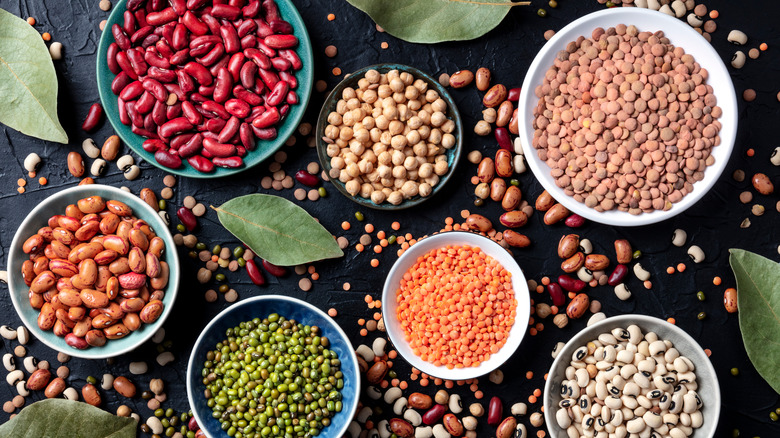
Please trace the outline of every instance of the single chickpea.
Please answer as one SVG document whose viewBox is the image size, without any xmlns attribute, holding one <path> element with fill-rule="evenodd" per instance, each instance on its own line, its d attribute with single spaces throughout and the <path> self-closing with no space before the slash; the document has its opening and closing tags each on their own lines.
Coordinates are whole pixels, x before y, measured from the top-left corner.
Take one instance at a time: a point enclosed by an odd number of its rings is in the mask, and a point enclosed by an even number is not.
<svg viewBox="0 0 780 438">
<path fill-rule="evenodd" d="M 420 184 L 418 189 L 419 191 L 419 195 L 423 197 L 426 197 L 431 195 L 432 191 L 432 187 L 430 184 L 426 183 L 421 183 L 423 184 Z"/>
<path fill-rule="evenodd" d="M 378 97 L 376 90 L 370 89 L 363 91 L 362 99 L 364 102 L 370 105 L 377 101 Z"/>
<path fill-rule="evenodd" d="M 352 141 L 351 141 L 349 145 L 349 149 L 354 155 L 359 157 L 360 156 L 365 152 L 365 147 L 361 142 L 354 140 Z"/>
<path fill-rule="evenodd" d="M 434 167 L 434 171 L 436 175 L 441 176 L 447 173 L 447 172 L 449 168 L 447 161 L 439 161 L 435 163 Z"/>
<path fill-rule="evenodd" d="M 447 133 L 451 133 L 454 132 L 456 126 L 454 121 L 448 119 L 440 128 L 443 132 Z"/>
<path fill-rule="evenodd" d="M 386 188 L 389 188 L 393 186 L 393 183 L 394 179 L 390 177 L 391 178 L 381 178 L 380 181 L 381 185 Z M 389 196 L 389 193 L 387 193 L 385 194 Z"/>
<path fill-rule="evenodd" d="M 421 102 L 418 100 L 412 100 L 407 103 L 407 107 L 412 111 L 416 111 L 420 109 L 422 106 Z"/>
<path fill-rule="evenodd" d="M 370 182 L 373 184 L 377 184 L 380 179 L 379 175 L 377 170 L 375 169 L 374 171 L 370 173 L 365 176 L 368 180 Z"/>
<path fill-rule="evenodd" d="M 379 85 L 386 85 L 389 83 L 389 79 L 387 76 L 387 74 L 382 74 L 380 77 Z"/>
<path fill-rule="evenodd" d="M 386 77 L 388 81 L 388 82 L 395 78 L 399 78 L 400 74 L 400 72 L 396 69 L 392 69 L 394 70 L 391 70 L 386 73 Z"/>
<path fill-rule="evenodd" d="M 406 178 L 407 171 L 406 170 L 402 165 L 397 165 L 393 168 L 392 172 L 392 176 L 397 179 L 401 180 Z"/>
<path fill-rule="evenodd" d="M 354 153 L 347 149 L 343 151 L 342 156 L 344 159 L 346 164 L 356 163 L 359 159 Z"/>
<path fill-rule="evenodd" d="M 342 99 L 337 102 L 336 107 L 336 112 L 341 115 L 342 115 L 348 110 L 346 101 Z"/>
<path fill-rule="evenodd" d="M 492 123 L 496 122 L 497 116 L 497 110 L 494 108 L 487 108 L 482 111 L 483 119 L 485 121 L 488 123 Z"/>
<path fill-rule="evenodd" d="M 415 157 L 411 156 L 405 158 L 403 165 L 406 170 L 409 171 L 416 169 L 418 165 L 418 163 Z"/>
<path fill-rule="evenodd" d="M 387 119 L 391 121 L 394 121 L 398 119 L 398 111 L 397 107 L 394 105 L 392 106 L 388 106 L 383 109 L 383 111 L 382 115 Z"/>
<path fill-rule="evenodd" d="M 432 109 L 436 112 L 436 111 L 441 112 L 446 112 L 447 108 L 447 104 L 442 98 L 438 98 L 433 102 L 431 104 Z"/>
<path fill-rule="evenodd" d="M 439 183 L 440 179 L 438 175 L 435 174 L 430 177 L 425 179 L 425 182 L 429 184 L 430 186 L 434 187 Z"/>
<path fill-rule="evenodd" d="M 341 125 L 343 123 L 343 119 L 341 115 L 337 112 L 333 111 L 328 114 L 327 121 L 330 124 L 337 126 Z"/>
<path fill-rule="evenodd" d="M 352 178 L 356 178 L 360 176 L 360 172 L 357 163 L 349 163 L 346 168 L 346 171 L 348 175 Z M 436 167 L 435 165 L 435 169 L 436 171 Z"/>
<path fill-rule="evenodd" d="M 407 100 L 403 92 L 394 92 L 391 97 L 392 97 L 393 101 L 397 103 L 398 104 L 405 103 Z"/>
<path fill-rule="evenodd" d="M 337 157 L 332 157 L 330 162 L 333 169 L 335 169 L 339 170 L 343 169 L 346 165 L 343 158 L 341 157 L 335 156 Z"/>
<path fill-rule="evenodd" d="M 365 183 L 361 185 L 360 192 L 360 196 L 364 198 L 370 198 L 371 194 L 375 191 L 372 185 L 368 183 Z"/>
<path fill-rule="evenodd" d="M 448 133 L 444 133 L 442 137 L 441 144 L 445 149 L 450 149 L 455 146 L 456 142 L 455 138 L 452 134 Z"/>
<path fill-rule="evenodd" d="M 345 188 L 349 194 L 350 193 L 353 196 L 357 195 L 360 191 L 361 186 L 359 182 L 355 179 L 351 179 L 345 183 Z"/>
<path fill-rule="evenodd" d="M 430 163 L 425 162 L 427 163 L 421 164 L 420 165 L 418 171 L 418 176 L 423 179 L 428 178 L 432 175 L 433 175 L 434 170 L 434 166 Z"/>
<path fill-rule="evenodd" d="M 426 91 L 425 98 L 426 102 L 430 103 L 435 101 L 440 97 L 437 91 L 430 89 Z"/>
<path fill-rule="evenodd" d="M 354 131 L 353 136 L 354 140 L 359 142 L 363 144 L 368 143 L 370 140 L 370 135 L 369 131 L 364 128 Z"/>
<path fill-rule="evenodd" d="M 339 131 L 339 139 L 346 141 L 350 140 L 353 136 L 353 132 L 352 128 L 348 126 L 343 126 Z"/>
<path fill-rule="evenodd" d="M 422 125 L 416 130 L 419 132 L 421 139 L 426 140 L 429 136 L 431 131 L 431 127 L 427 125 Z"/>
<path fill-rule="evenodd" d="M 377 161 L 378 161 L 380 165 L 387 165 L 391 163 L 392 161 L 392 156 L 391 152 L 387 151 L 383 151 L 377 155 Z"/>
<path fill-rule="evenodd" d="M 442 154 L 438 155 L 437 154 L 434 158 L 434 164 L 441 161 L 447 162 L 448 161 L 448 157 L 446 155 Z"/>
<path fill-rule="evenodd" d="M 377 162 L 377 157 L 375 153 L 372 149 L 367 149 L 362 156 L 362 158 L 372 163 L 372 164 L 376 164 Z"/>
<path fill-rule="evenodd" d="M 416 145 L 421 139 L 419 132 L 416 130 L 411 130 L 406 134 L 407 144 L 409 144 Z"/>
<path fill-rule="evenodd" d="M 402 103 L 397 106 L 398 115 L 398 119 L 401 121 L 405 122 L 411 115 L 410 110 L 409 110 L 407 105 Z"/>
<path fill-rule="evenodd" d="M 418 79 L 414 81 L 413 86 L 418 89 L 420 93 L 424 93 L 427 91 L 428 87 L 428 83 L 421 79 Z"/>
<path fill-rule="evenodd" d="M 383 192 L 385 196 L 385 198 L 389 197 L 392 192 L 392 190 L 388 187 L 383 187 L 381 190 L 382 194 Z"/>
<path fill-rule="evenodd" d="M 483 120 L 481 120 L 475 125 L 474 130 L 475 133 L 480 136 L 485 136 L 491 133 L 491 127 L 489 123 Z"/>
<path fill-rule="evenodd" d="M 443 112 L 439 111 L 435 111 L 431 116 L 430 122 L 433 126 L 438 127 L 442 125 L 447 119 L 446 115 Z"/>
<path fill-rule="evenodd" d="M 416 129 L 420 128 L 423 124 L 423 122 L 421 118 L 417 115 L 412 117 L 407 121 L 407 125 L 412 129 Z"/>
<path fill-rule="evenodd" d="M 374 117 L 369 115 L 363 118 L 360 123 L 364 126 L 363 127 L 369 130 L 373 129 L 376 126 Z"/>
<path fill-rule="evenodd" d="M 375 118 L 376 127 L 380 130 L 382 131 L 386 131 L 388 129 L 390 121 L 384 114 L 381 115 Z"/>
<path fill-rule="evenodd" d="M 360 107 L 361 103 L 356 97 L 352 98 L 347 101 L 347 109 L 350 110 Z"/>
<path fill-rule="evenodd" d="M 361 78 L 358 82 L 358 88 L 364 91 L 368 90 L 369 85 L 371 84 L 369 80 L 368 79 L 364 77 L 365 78 Z"/>
<path fill-rule="evenodd" d="M 397 93 L 403 91 L 405 87 L 404 83 L 401 79 L 396 77 L 396 78 L 391 79 L 389 85 L 392 91 Z"/>
<path fill-rule="evenodd" d="M 365 74 L 365 78 L 369 81 L 370 84 L 374 84 L 379 82 L 380 80 L 380 74 L 377 70 L 371 69 L 372 70 L 368 70 Z"/>
<path fill-rule="evenodd" d="M 382 204 L 386 199 L 386 194 L 380 190 L 376 190 L 371 193 L 370 197 L 372 201 L 373 202 L 377 204 Z"/>
<path fill-rule="evenodd" d="M 380 179 L 384 178 L 388 178 L 392 177 L 392 167 L 389 166 L 384 164 L 380 164 L 377 169 Z"/>
<path fill-rule="evenodd" d="M 382 84 L 384 85 L 380 85 L 377 89 L 377 94 L 379 98 L 383 99 L 392 96 L 392 89 L 388 86 L 390 85 Z"/>
<path fill-rule="evenodd" d="M 339 138 L 339 131 L 340 131 L 338 127 L 333 125 L 327 125 L 325 129 L 324 133 L 326 137 L 330 139 L 334 139 Z"/>
<path fill-rule="evenodd" d="M 387 145 L 390 145 L 393 134 L 388 130 L 387 131 L 383 131 L 380 137 L 380 142 Z"/>
<path fill-rule="evenodd" d="M 474 151 L 469 152 L 467 156 L 468 161 L 473 164 L 477 164 L 481 162 L 482 158 L 482 154 L 481 152 L 477 150 L 472 150 Z"/>
<path fill-rule="evenodd" d="M 348 101 L 351 99 L 356 97 L 356 92 L 353 88 L 349 87 L 345 87 L 342 92 L 342 97 L 343 99 Z"/>
<path fill-rule="evenodd" d="M 419 111 L 418 111 L 417 115 L 424 125 L 429 125 L 431 120 L 431 115 L 432 113 L 423 109 Z"/>
<path fill-rule="evenodd" d="M 352 179 L 349 175 L 345 169 L 343 169 L 339 171 L 338 180 L 345 184 Z"/>
<path fill-rule="evenodd" d="M 406 125 L 401 122 L 397 120 L 392 120 L 389 124 L 388 128 L 389 132 L 393 135 L 401 134 L 403 131 L 405 126 Z"/>
<path fill-rule="evenodd" d="M 400 135 L 394 135 L 391 140 L 390 144 L 393 149 L 400 150 L 406 147 L 407 145 L 407 138 L 403 135 L 398 134 Z"/>
<path fill-rule="evenodd" d="M 419 97 L 420 93 L 418 89 L 413 86 L 407 86 L 404 93 L 406 99 L 410 100 L 415 100 Z"/>
<path fill-rule="evenodd" d="M 370 135 L 370 138 L 371 142 L 377 144 L 380 140 L 382 131 L 379 127 L 374 127 L 369 131 Z"/>
<path fill-rule="evenodd" d="M 392 153 L 392 163 L 394 166 L 398 166 L 402 165 L 404 160 L 405 160 L 406 156 L 402 151 L 398 150 L 394 150 Z"/>
<path fill-rule="evenodd" d="M 348 111 L 341 117 L 342 121 L 342 124 L 348 127 L 353 127 L 356 121 L 356 120 L 352 111 Z"/>
<path fill-rule="evenodd" d="M 406 177 L 402 178 L 397 178 L 393 179 L 393 189 L 396 190 L 400 190 L 406 181 Z"/>
<path fill-rule="evenodd" d="M 400 72 L 399 77 L 403 82 L 405 86 L 408 86 L 412 84 L 414 80 L 414 77 L 408 72 Z"/>
<path fill-rule="evenodd" d="M 340 151 L 340 149 L 336 144 L 330 143 L 326 148 L 326 152 L 329 157 L 335 157 L 339 155 Z"/>
<path fill-rule="evenodd" d="M 442 137 L 442 132 L 437 128 L 432 128 L 427 140 L 430 143 L 437 145 L 441 143 Z"/>
<path fill-rule="evenodd" d="M 406 199 L 410 198 L 417 195 L 419 192 L 419 186 L 417 182 L 411 181 L 407 181 L 402 184 L 401 191 Z"/>
</svg>

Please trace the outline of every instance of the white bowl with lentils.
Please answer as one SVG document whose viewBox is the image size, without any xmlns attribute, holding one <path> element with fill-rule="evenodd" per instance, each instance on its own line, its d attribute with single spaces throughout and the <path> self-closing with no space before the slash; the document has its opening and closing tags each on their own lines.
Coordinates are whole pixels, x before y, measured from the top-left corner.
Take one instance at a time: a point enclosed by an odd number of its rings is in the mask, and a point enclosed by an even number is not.
<svg viewBox="0 0 780 438">
<path fill-rule="evenodd" d="M 456 106 L 446 90 L 430 76 L 415 68 L 398 64 L 380 64 L 360 68 L 337 85 L 326 99 L 319 116 L 316 131 L 318 155 L 323 168 L 336 188 L 343 194 L 359 204 L 376 209 L 400 209 L 412 207 L 428 199 L 442 188 L 452 174 L 462 150 L 462 123 Z"/>
<path fill-rule="evenodd" d="M 730 76 L 719 55 L 707 41 L 685 22 L 657 11 L 638 8 L 614 8 L 590 14 L 569 24 L 551 38 L 535 58 L 524 80 L 518 112 L 520 138 L 529 167 L 545 189 L 559 202 L 571 211 L 596 222 L 618 226 L 638 226 L 662 221 L 682 212 L 702 198 L 720 177 L 732 152 L 737 128 L 737 110 L 736 97 Z"/>
<path fill-rule="evenodd" d="M 629 314 L 605 319 L 582 330 L 567 343 L 553 352 L 555 359 L 549 372 L 544 394 L 545 420 L 551 436 L 575 438 L 580 437 L 636 436 L 686 438 L 713 437 L 717 428 L 721 402 L 720 388 L 715 370 L 704 351 L 693 338 L 680 328 L 663 320 L 645 315 Z"/>
</svg>

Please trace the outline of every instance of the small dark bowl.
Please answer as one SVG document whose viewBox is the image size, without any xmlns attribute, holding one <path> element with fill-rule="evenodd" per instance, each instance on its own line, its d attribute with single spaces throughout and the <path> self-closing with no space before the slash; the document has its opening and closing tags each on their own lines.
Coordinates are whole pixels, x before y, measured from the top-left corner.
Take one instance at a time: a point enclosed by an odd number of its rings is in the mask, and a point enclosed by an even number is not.
<svg viewBox="0 0 780 438">
<path fill-rule="evenodd" d="M 345 196 L 358 204 L 373 209 L 394 211 L 409 208 L 417 205 L 436 195 L 449 180 L 458 164 L 462 152 L 463 134 L 463 127 L 461 117 L 457 107 L 449 92 L 431 76 L 413 67 L 401 64 L 384 63 L 364 67 L 352 73 L 338 84 L 327 97 L 320 112 L 316 127 L 317 151 L 322 168 L 327 173 L 331 170 L 330 159 L 326 151 L 328 144 L 322 140 L 326 126 L 328 114 L 335 109 L 337 103 L 346 87 L 356 88 L 358 82 L 365 74 L 369 70 L 373 69 L 383 73 L 393 70 L 410 73 L 417 79 L 422 79 L 444 99 L 448 107 L 447 116 L 455 122 L 456 127 L 453 133 L 456 139 L 456 144 L 446 152 L 449 169 L 447 173 L 440 177 L 440 181 L 433 189 L 430 195 L 425 197 L 418 195 L 410 199 L 406 199 L 397 206 L 386 202 L 378 205 L 369 199 L 359 196 L 352 196 L 346 189 L 344 184 L 336 178 L 331 178 L 330 182 Z"/>
</svg>

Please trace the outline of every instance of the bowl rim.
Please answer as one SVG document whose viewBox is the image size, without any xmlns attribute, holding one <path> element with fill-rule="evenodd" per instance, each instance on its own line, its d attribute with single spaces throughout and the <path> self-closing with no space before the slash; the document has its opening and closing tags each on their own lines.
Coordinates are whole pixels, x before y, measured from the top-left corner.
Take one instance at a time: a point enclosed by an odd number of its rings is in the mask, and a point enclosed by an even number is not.
<svg viewBox="0 0 780 438">
<path fill-rule="evenodd" d="M 318 115 L 315 130 L 316 146 L 319 162 L 325 173 L 331 169 L 330 160 L 326 152 L 327 144 L 322 139 L 326 125 L 323 121 L 327 119 L 327 114 L 334 109 L 328 106 L 328 102 L 333 98 L 336 102 L 343 89 L 359 80 L 364 73 L 372 69 L 382 72 L 394 70 L 411 73 L 417 79 L 424 79 L 430 87 L 432 84 L 441 97 L 448 101 L 449 114 L 456 125 L 456 144 L 451 149 L 446 150 L 445 154 L 451 153 L 452 158 L 449 170 L 440 180 L 429 196 L 425 197 L 418 195 L 397 205 L 387 203 L 377 204 L 370 200 L 359 196 L 353 196 L 345 189 L 345 184 L 336 178 L 329 178 L 332 185 L 343 195 L 359 205 L 378 210 L 396 211 L 410 208 L 418 205 L 435 196 L 446 184 L 451 178 L 461 160 L 463 145 L 463 125 L 461 115 L 456 103 L 449 91 L 429 74 L 417 68 L 404 64 L 388 62 L 375 64 L 363 67 L 352 72 L 339 82 L 327 95 Z"/>
<path fill-rule="evenodd" d="M 431 376 L 452 380 L 467 380 L 488 374 L 506 363 L 515 353 L 525 337 L 530 316 L 530 296 L 525 275 L 515 259 L 514 255 L 494 241 L 477 233 L 465 231 L 447 231 L 424 237 L 404 252 L 394 263 L 387 275 L 383 286 L 382 295 L 387 334 L 397 351 L 410 365 Z M 452 244 L 477 246 L 487 254 L 496 259 L 492 254 L 505 251 L 514 264 L 508 265 L 498 260 L 513 276 L 513 286 L 520 286 L 520 291 L 515 287 L 515 298 L 517 302 L 515 322 L 510 330 L 509 338 L 499 352 L 477 367 L 448 369 L 444 366 L 436 366 L 413 354 L 403 354 L 404 347 L 409 347 L 401 330 L 395 330 L 397 319 L 395 312 L 397 306 L 396 297 L 398 286 L 390 283 L 392 278 L 399 274 L 402 265 L 408 264 L 433 249 L 418 249 L 425 246 L 418 246 L 421 242 L 428 242 L 427 246 L 443 247 Z M 461 238 L 472 239 L 480 243 L 450 242 Z M 416 247 L 417 251 L 411 251 Z M 388 318 L 392 318 L 390 324 Z"/>
<path fill-rule="evenodd" d="M 16 288 L 14 280 L 8 282 L 9 292 L 13 306 L 22 322 L 37 339 L 55 351 L 66 353 L 70 356 L 87 359 L 104 359 L 119 356 L 134 350 L 142 345 L 153 336 L 171 314 L 178 293 L 180 280 L 180 269 L 178 253 L 168 226 L 162 227 L 164 231 L 158 230 L 155 226 L 155 232 L 162 237 L 166 245 L 166 256 L 170 274 L 176 274 L 171 276 L 165 290 L 166 298 L 170 297 L 170 302 L 166 305 L 162 314 L 152 325 L 156 325 L 157 329 L 153 330 L 145 330 L 144 333 L 132 332 L 127 337 L 139 336 L 137 341 L 129 346 L 106 354 L 99 353 L 105 347 L 92 347 L 82 350 L 70 347 L 65 344 L 64 338 L 57 337 L 67 349 L 50 341 L 44 336 L 38 336 L 42 331 L 38 326 L 36 321 L 28 321 L 24 313 L 19 310 L 22 305 L 29 305 L 18 298 L 24 295 Z M 19 226 L 10 246 L 7 267 L 9 273 L 17 271 L 13 267 L 19 260 L 23 240 L 30 237 L 22 237 L 20 232 L 24 224 L 31 222 L 44 210 L 54 203 L 69 195 L 74 194 L 94 192 L 96 188 L 110 192 L 118 200 L 136 196 L 131 193 L 112 186 L 101 184 L 91 184 L 72 187 L 62 190 L 50 195 L 30 211 Z M 138 198 L 143 213 L 137 215 L 140 219 L 147 220 L 139 216 L 155 217 L 159 219 L 159 215 L 147 204 Z"/>
<path fill-rule="evenodd" d="M 685 22 L 661 12 L 642 8 L 610 8 L 588 14 L 569 23 L 554 35 L 538 52 L 527 71 L 522 87 L 527 93 L 522 93 L 518 107 L 518 128 L 524 154 L 527 162 L 537 180 L 556 200 L 572 212 L 598 223 L 607 225 L 632 227 L 657 223 L 671 218 L 685 211 L 703 198 L 717 183 L 727 166 L 733 152 L 738 126 L 738 108 L 735 89 L 729 72 L 715 48 Z M 694 183 L 694 190 L 686 195 L 668 211 L 658 210 L 637 215 L 615 210 L 599 212 L 565 194 L 549 177 L 550 167 L 539 160 L 536 149 L 530 144 L 534 131 L 531 126 L 533 118 L 529 108 L 538 101 L 534 91 L 538 84 L 531 81 L 538 71 L 549 68 L 548 62 L 542 63 L 563 44 L 587 33 L 576 30 L 584 26 L 591 30 L 597 27 L 612 27 L 620 23 L 630 23 L 641 27 L 648 16 L 664 23 L 659 27 L 668 37 L 668 30 L 672 29 L 676 33 L 682 33 L 684 38 L 675 38 L 677 45 L 690 53 L 690 43 L 680 44 L 679 40 L 688 39 L 697 41 L 697 62 L 711 74 L 715 71 L 729 80 L 717 83 L 721 92 L 716 95 L 720 108 L 733 108 L 718 119 L 726 129 L 720 128 L 721 143 L 712 150 L 721 151 L 724 157 L 705 169 L 705 179 Z M 590 26 L 590 22 L 603 20 L 604 16 L 617 21 L 608 25 L 598 23 Z M 702 63 L 702 52 L 707 61 L 707 66 Z"/>
<path fill-rule="evenodd" d="M 607 318 L 582 329 L 569 339 L 554 360 L 549 370 L 544 389 L 543 404 L 546 408 L 544 413 L 545 421 L 551 433 L 557 432 L 566 434 L 558 426 L 555 416 L 555 411 L 552 399 L 554 375 L 558 369 L 563 370 L 566 365 L 565 361 L 571 358 L 562 353 L 568 350 L 583 345 L 596 338 L 600 334 L 608 330 L 603 327 L 618 324 L 622 326 L 637 325 L 645 332 L 649 331 L 657 331 L 647 327 L 659 326 L 672 332 L 694 347 L 694 352 L 679 352 L 690 359 L 693 353 L 697 356 L 696 368 L 705 368 L 712 377 L 711 385 L 713 389 L 713 400 L 708 400 L 705 405 L 711 413 L 714 425 L 710 437 L 714 436 L 720 416 L 721 398 L 721 392 L 718 377 L 713 365 L 700 345 L 694 338 L 681 328 L 662 319 L 652 316 L 641 314 L 624 314 Z"/>
<path fill-rule="evenodd" d="M 115 75 L 108 70 L 106 58 L 108 47 L 113 41 L 113 35 L 109 27 L 114 23 L 119 22 L 126 8 L 126 0 L 117 0 L 107 20 L 106 28 L 100 37 L 97 50 L 96 79 L 100 102 L 115 134 L 119 136 L 124 144 L 138 156 L 152 165 L 166 172 L 184 177 L 202 179 L 211 179 L 225 177 L 243 172 L 258 165 L 274 155 L 294 133 L 306 113 L 313 89 L 314 74 L 313 48 L 304 20 L 291 0 L 276 0 L 288 9 L 292 24 L 298 22 L 301 26 L 294 26 L 294 34 L 299 38 L 299 44 L 296 50 L 305 67 L 295 73 L 298 80 L 298 86 L 295 90 L 299 98 L 299 102 L 293 106 L 277 128 L 277 137 L 272 140 L 255 140 L 256 145 L 262 141 L 276 145 L 261 152 L 256 149 L 248 152 L 247 156 L 252 158 L 250 163 L 246 158 L 242 167 L 230 169 L 215 166 L 215 170 L 207 174 L 195 170 L 183 159 L 182 167 L 172 169 L 161 165 L 154 158 L 154 154 L 144 150 L 140 144 L 147 139 L 131 132 L 130 128 L 118 121 L 116 96 L 111 92 L 110 87 L 101 86 L 105 82 L 110 84 Z M 308 71 L 309 75 L 302 75 L 299 79 L 298 72 Z M 288 14 L 287 10 L 281 10 L 283 15 Z"/>
<path fill-rule="evenodd" d="M 294 305 L 301 306 L 330 322 L 335 330 L 345 343 L 354 360 L 351 373 L 354 377 L 356 392 L 352 405 L 347 409 L 343 409 L 339 414 L 348 414 L 351 419 L 357 409 L 360 400 L 361 386 L 361 377 L 357 362 L 357 357 L 351 341 L 339 324 L 323 311 L 317 307 L 305 301 L 293 297 L 276 294 L 254 296 L 241 300 L 227 307 L 214 316 L 201 331 L 192 347 L 187 365 L 186 376 L 190 376 L 195 372 L 196 346 L 204 342 L 204 338 L 207 332 L 230 313 L 239 307 L 252 305 L 259 302 L 276 300 L 290 303 Z M 194 389 L 191 384 L 191 378 L 186 378 L 187 399 L 190 406 L 197 406 L 194 399 Z M 334 437 L 339 437 L 345 434 L 350 425 L 350 421 L 345 421 L 343 426 Z M 197 409 L 193 408 L 192 412 L 198 424 L 205 424 L 198 415 Z M 206 429 L 202 431 L 210 438 L 217 438 L 210 435 Z"/>
</svg>

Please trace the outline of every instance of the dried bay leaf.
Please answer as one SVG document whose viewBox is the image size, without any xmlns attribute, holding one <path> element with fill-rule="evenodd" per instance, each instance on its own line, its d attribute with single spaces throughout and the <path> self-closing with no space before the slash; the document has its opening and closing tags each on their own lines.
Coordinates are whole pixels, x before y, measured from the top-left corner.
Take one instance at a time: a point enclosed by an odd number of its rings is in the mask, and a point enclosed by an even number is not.
<svg viewBox="0 0 780 438">
<path fill-rule="evenodd" d="M 740 330 L 744 345 L 749 358 L 758 372 L 776 392 L 780 394 L 780 375 L 777 371 L 777 367 L 780 362 L 780 265 L 776 262 L 754 253 L 739 249 L 730 249 L 729 261 L 737 281 L 737 294 Z"/>
<path fill-rule="evenodd" d="M 482 1 L 458 0 L 346 0 L 351 4 L 366 13 L 389 34 L 406 41 L 417 43 L 435 43 L 445 41 L 458 41 L 475 39 L 483 35 L 497 26 L 507 14 L 512 6 L 528 4 L 524 2 L 513 2 L 509 0 L 486 0 Z"/>
<path fill-rule="evenodd" d="M 0 122 L 27 135 L 46 140 L 67 144 L 68 138 L 58 119 L 57 110 L 57 99 L 58 89 L 57 78 L 48 49 L 37 31 L 25 21 L 0 8 Z"/>
<path fill-rule="evenodd" d="M 277 196 L 261 194 L 252 194 L 235 198 L 218 207 L 211 207 L 218 212 L 218 217 L 223 226 L 251 249 L 255 254 L 273 264 L 281 266 L 292 266 L 330 258 L 335 258 L 344 256 L 332 234 L 328 231 L 303 209 L 286 199 Z"/>
<path fill-rule="evenodd" d="M 11 420 L 0 426 L 0 438 L 57 437 L 82 438 L 136 438 L 137 422 L 131 418 L 115 416 L 105 411 L 82 402 L 72 401 L 61 399 L 47 399 L 29 405 Z"/>
</svg>

